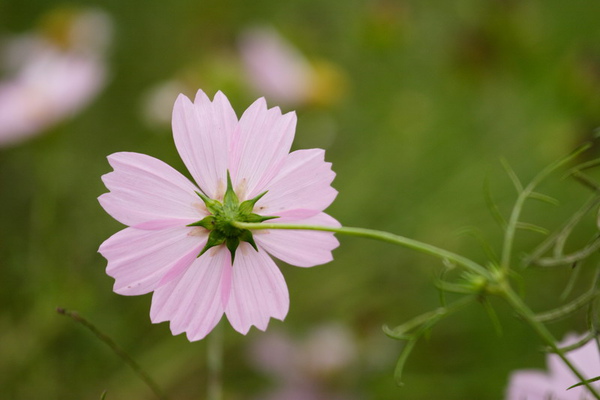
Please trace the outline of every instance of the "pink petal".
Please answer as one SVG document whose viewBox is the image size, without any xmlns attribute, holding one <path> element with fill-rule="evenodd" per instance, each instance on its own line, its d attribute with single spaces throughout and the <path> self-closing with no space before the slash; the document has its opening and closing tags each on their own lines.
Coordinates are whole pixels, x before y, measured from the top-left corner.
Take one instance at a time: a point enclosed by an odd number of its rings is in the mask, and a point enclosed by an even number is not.
<svg viewBox="0 0 600 400">
<path fill-rule="evenodd" d="M 230 157 L 229 161 L 234 188 L 241 200 L 252 198 L 265 190 L 267 184 L 274 178 L 290 150 L 295 131 L 296 121 L 296 116 L 293 112 L 282 115 L 280 109 L 276 107 L 268 110 L 264 98 L 260 98 L 251 105 L 243 114 L 233 137 Z"/>
<path fill-rule="evenodd" d="M 270 317 L 283 320 L 289 310 L 289 296 L 286 284 L 280 271 L 271 258 L 263 251 L 255 251 L 248 243 L 242 242 L 237 251 L 233 271 L 231 294 L 225 310 L 227 316 L 234 329 L 243 334 L 247 333 L 252 325 L 263 331 L 267 328 Z"/>
<path fill-rule="evenodd" d="M 156 289 L 164 276 L 172 269 L 184 269 L 190 265 L 206 242 L 207 236 L 195 236 L 196 229 L 185 227 L 178 227 L 164 230 L 141 230 L 133 228 L 126 228 L 113 235 L 100 246 L 99 251 L 108 261 L 106 271 L 109 276 L 115 278 L 114 292 L 124 295 L 138 295 L 147 293 Z"/>
<path fill-rule="evenodd" d="M 237 123 L 237 118 L 234 111 L 225 95 L 218 91 L 212 103 L 205 93 L 199 90 L 193 104 L 185 95 L 180 95 L 175 102 L 172 121 L 174 138 L 177 149 L 186 166 L 195 180 L 207 196 L 211 198 L 221 198 L 225 190 L 228 156 L 228 143 Z"/>
<path fill-rule="evenodd" d="M 579 382 L 577 378 L 556 354 L 548 354 L 546 358 L 549 372 L 545 373 L 541 371 L 529 370 L 517 371 L 511 375 L 506 398 L 508 400 L 519 400 L 523 399 L 540 400 L 553 399 L 576 400 L 593 399 L 586 387 L 579 387 L 567 390 L 567 388 Z M 567 353 L 567 356 L 576 367 L 581 371 L 584 376 L 591 378 L 600 374 L 598 371 L 600 364 L 596 342 L 592 340 L 580 348 Z M 562 347 L 567 346 L 580 340 L 585 336 L 581 335 L 568 334 L 558 346 Z M 593 383 L 594 387 L 600 387 L 599 383 Z"/>
<path fill-rule="evenodd" d="M 600 360 L 599 349 L 596 340 L 590 340 L 583 346 L 577 349 L 568 352 L 567 356 L 571 361 L 582 373 L 588 380 L 600 375 Z M 547 359 L 548 368 L 551 374 L 556 377 L 560 376 L 564 382 L 570 386 L 580 381 L 556 354 L 548 354 Z M 583 339 L 583 335 L 578 335 L 570 332 L 561 342 L 561 346 L 566 346 L 571 345 Z M 599 382 L 594 385 L 600 385 Z"/>
<path fill-rule="evenodd" d="M 568 352 L 566 356 L 582 373 L 585 378 L 590 379 L 600 375 L 600 364 L 598 352 L 598 347 L 595 340 L 591 340 L 582 347 Z M 548 376 L 553 383 L 557 395 L 561 395 L 564 390 L 580 381 L 576 376 L 564 363 L 557 354 L 548 354 L 546 358 L 549 372 Z M 579 387 L 568 390 L 568 395 L 564 394 L 566 399 L 584 399 L 586 393 L 591 400 L 592 397 L 589 392 L 585 387 Z M 575 343 L 582 339 L 583 335 L 568 334 L 559 345 L 564 347 Z M 596 382 L 592 386 L 599 388 L 600 384 Z"/>
<path fill-rule="evenodd" d="M 220 320 L 224 311 L 224 304 L 222 296 L 222 289 L 224 285 L 224 277 L 227 277 L 231 270 L 230 255 L 225 247 L 221 246 L 212 249 L 194 261 L 184 274 L 155 290 L 152 300 L 151 319 L 153 323 L 157 323 L 169 320 L 172 333 L 177 335 L 185 331 L 190 341 L 200 340 L 208 334 Z"/>
<path fill-rule="evenodd" d="M 332 250 L 338 247 L 339 243 L 334 234 L 329 232 L 301 230 L 267 230 L 265 231 L 254 231 L 254 238 L 256 243 L 270 254 L 279 259 L 289 264 L 301 267 L 311 267 L 329 262 L 333 260 Z M 293 221 L 282 221 L 286 223 L 292 223 L 325 226 L 339 227 L 340 223 L 325 213 L 320 213 L 317 215 L 309 218 Z M 281 222 L 277 219 L 268 222 L 277 223 Z"/>
<path fill-rule="evenodd" d="M 278 215 L 281 211 L 299 208 L 311 209 L 321 211 L 328 207 L 336 197 L 337 191 L 330 186 L 336 174 L 331 169 L 331 164 L 324 161 L 324 150 L 318 149 L 294 151 L 287 156 L 279 174 L 268 184 L 268 193 L 256 203 L 255 211 L 262 215 Z"/>
<path fill-rule="evenodd" d="M 524 399 L 531 400 L 544 400 L 559 395 L 555 391 L 553 387 L 554 386 L 550 378 L 542 372 L 533 370 L 523 370 L 514 373 L 511 375 L 506 395 L 506 400 L 520 400 Z"/>
<path fill-rule="evenodd" d="M 276 219 L 277 223 L 294 223 L 300 220 L 303 220 L 308 218 L 313 217 L 321 213 L 320 211 L 312 209 L 294 209 L 292 210 L 288 210 L 280 212 L 275 214 L 278 218 Z M 276 221 L 274 220 L 269 222 Z"/>
<path fill-rule="evenodd" d="M 157 219 L 153 220 L 144 222 L 138 224 L 132 225 L 133 228 L 145 230 L 160 230 L 169 228 L 186 226 L 190 223 L 191 219 Z"/>
<path fill-rule="evenodd" d="M 136 153 L 123 152 L 110 155 L 108 160 L 114 171 L 106 174 L 101 178 L 110 192 L 100 196 L 99 201 L 103 208 L 114 218 L 124 224 L 131 226 L 157 220 L 165 221 L 174 220 L 182 220 L 182 226 L 201 219 L 207 214 L 202 202 L 195 193 L 198 189 L 185 177 L 167 164 L 155 158 L 142 154 Z"/>
</svg>

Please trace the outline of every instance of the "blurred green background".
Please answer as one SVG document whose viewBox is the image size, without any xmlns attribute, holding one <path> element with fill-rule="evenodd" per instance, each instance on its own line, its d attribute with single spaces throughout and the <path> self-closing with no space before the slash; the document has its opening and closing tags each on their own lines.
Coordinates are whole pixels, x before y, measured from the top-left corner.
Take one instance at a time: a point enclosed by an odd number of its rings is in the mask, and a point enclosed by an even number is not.
<svg viewBox="0 0 600 400">
<path fill-rule="evenodd" d="M 459 231 L 475 225 L 498 253 L 502 233 L 486 207 L 483 186 L 487 179 L 500 209 L 506 216 L 516 195 L 498 160 L 503 156 L 525 181 L 591 136 L 600 123 L 600 3 L 591 0 L 547 1 L 488 0 L 372 1 L 294 0 L 288 1 L 114 0 L 61 3 L 41 0 L 0 0 L 0 35 L 8 37 L 39 29 L 43 16 L 59 7 L 94 7 L 112 17 L 114 33 L 107 57 L 110 78 L 105 88 L 85 109 L 24 143 L 0 149 L 0 397 L 8 399 L 98 399 L 105 389 L 108 399 L 153 399 L 153 395 L 108 348 L 83 327 L 55 313 L 56 306 L 76 310 L 96 324 L 141 363 L 173 399 L 204 399 L 206 383 L 206 341 L 189 343 L 183 335 L 172 337 L 167 324 L 152 325 L 149 319 L 150 296 L 124 297 L 112 293 L 113 280 L 104 274 L 106 262 L 97 252 L 99 244 L 122 227 L 102 210 L 95 198 L 105 191 L 99 176 L 110 171 L 106 156 L 117 151 L 137 151 L 155 156 L 185 171 L 174 147 L 169 126 L 148 122 L 142 111 L 150 89 L 165 81 L 177 78 L 188 86 L 188 96 L 200 87 L 211 96 L 223 89 L 239 115 L 259 94 L 244 80 L 238 38 L 248 27 L 265 26 L 275 29 L 313 63 L 328 66 L 322 85 L 312 100 L 281 107 L 285 111 L 296 110 L 299 120 L 294 148 L 324 147 L 337 175 L 334 186 L 340 193 L 328 212 L 346 225 L 386 230 L 425 241 L 485 262 L 485 254 L 477 240 Z M 347 328 L 353 340 L 355 358 L 333 373 L 317 379 L 327 391 L 358 399 L 501 399 L 511 370 L 546 367 L 538 339 L 500 302 L 494 302 L 504 331 L 499 336 L 481 306 L 473 305 L 438 325 L 416 348 L 407 365 L 403 388 L 396 386 L 391 376 L 401 344 L 383 336 L 381 325 L 394 326 L 439 305 L 439 294 L 431 282 L 443 266 L 437 259 L 363 239 L 342 237 L 332 263 L 307 270 L 280 264 L 291 292 L 291 308 L 285 322 L 271 320 L 269 331 L 283 331 L 301 343 L 314 328 L 333 322 Z M 225 399 L 258 399 L 281 382 L 258 369 L 249 349 L 264 333 L 253 328 L 247 336 L 238 335 L 225 323 Z M 536 202 L 527 206 L 525 219 L 550 228 L 559 226 L 590 193 L 582 185 L 555 177 L 543 188 L 562 202 L 558 207 Z M 554 307 L 570 270 L 558 269 L 549 271 L 529 270 L 524 273 L 524 296 L 536 311 Z M 585 329 L 585 319 L 582 315 L 551 326 L 559 339 L 565 332 Z M 517 253 L 530 251 L 543 238 L 531 232 L 518 236 Z M 582 247 L 596 223 L 591 215 L 586 227 L 572 245 Z M 279 105 L 267 96 L 269 106 Z"/>
</svg>

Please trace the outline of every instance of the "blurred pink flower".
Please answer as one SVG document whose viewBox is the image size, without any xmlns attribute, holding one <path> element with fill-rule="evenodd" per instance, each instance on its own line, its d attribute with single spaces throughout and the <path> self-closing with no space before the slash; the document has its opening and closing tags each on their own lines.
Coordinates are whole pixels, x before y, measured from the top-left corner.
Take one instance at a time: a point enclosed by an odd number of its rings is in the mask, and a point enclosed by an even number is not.
<svg viewBox="0 0 600 400">
<path fill-rule="evenodd" d="M 278 102 L 295 105 L 304 103 L 308 99 L 313 81 L 314 71 L 310 64 L 300 52 L 278 34 L 275 30 L 266 28 L 254 28 L 244 32 L 240 40 L 240 50 L 243 62 L 249 76 L 248 80 L 258 92 Z"/>
<path fill-rule="evenodd" d="M 578 387 L 568 390 L 566 389 L 579 382 L 578 378 L 574 375 L 556 354 L 548 354 L 547 359 L 548 373 L 536 370 L 524 370 L 516 371 L 511 375 L 506 395 L 507 400 L 590 400 L 594 398 L 585 387 Z M 588 379 L 600 376 L 600 353 L 595 340 L 592 340 L 582 347 L 569 352 L 567 356 L 570 360 L 584 375 Z M 562 347 L 572 345 L 583 338 L 569 333 L 559 346 Z M 594 387 L 600 389 L 600 382 L 595 382 Z"/>
<path fill-rule="evenodd" d="M 321 60 L 311 62 L 297 49 L 280 35 L 276 30 L 265 27 L 257 27 L 243 32 L 239 41 L 239 47 L 243 65 L 246 72 L 248 82 L 256 92 L 280 103 L 293 106 L 314 105 L 328 106 L 338 101 L 345 91 L 347 82 L 343 73 L 337 66 L 330 62 Z"/>
<path fill-rule="evenodd" d="M 104 85 L 106 78 L 106 68 L 102 53 L 109 41 L 111 28 L 110 19 L 100 11 L 76 12 L 72 18 L 62 22 L 60 37 L 55 38 L 50 35 L 31 34 L 6 40 L 2 50 L 2 62 L 8 71 L 8 79 L 0 82 L 0 146 L 10 145 L 26 139 L 77 113 L 91 101 Z"/>
<path fill-rule="evenodd" d="M 185 332 L 190 341 L 203 339 L 226 313 L 232 327 L 245 335 L 252 325 L 264 331 L 271 317 L 283 320 L 289 308 L 289 295 L 283 276 L 269 254 L 295 266 L 308 267 L 332 261 L 331 251 L 339 245 L 333 234 L 327 232 L 274 230 L 252 232 L 257 250 L 238 231 L 239 247 L 231 252 L 229 238 L 199 256 L 213 235 L 222 232 L 218 227 L 210 231 L 203 226 L 188 226 L 211 218 L 211 204 L 227 203 L 233 194 L 242 202 L 248 201 L 267 191 L 253 206 L 252 211 L 263 216 L 277 216 L 271 223 L 294 223 L 339 226 L 337 221 L 322 211 L 330 205 L 338 193 L 330 186 L 335 174 L 324 160 L 324 151 L 320 149 L 300 150 L 289 153 L 295 130 L 296 118 L 294 113 L 282 114 L 278 107 L 267 109 L 265 99 L 258 99 L 244 113 L 239 121 L 227 98 L 219 91 L 212 102 L 199 90 L 193 103 L 180 94 L 173 109 L 173 131 L 176 148 L 197 185 L 160 160 L 138 153 L 115 153 L 108 158 L 114 170 L 102 177 L 110 192 L 99 197 L 100 203 L 109 214 L 128 227 L 112 236 L 101 245 L 99 251 L 108 261 L 107 274 L 115 278 L 114 292 L 125 295 L 137 295 L 154 292 L 150 316 L 154 323 L 169 321 L 173 335 Z M 220 203 L 206 203 L 207 197 Z M 231 178 L 231 187 L 227 181 L 228 172 Z M 197 194 L 201 189 L 204 200 Z"/>
<path fill-rule="evenodd" d="M 304 340 L 294 340 L 282 332 L 275 332 L 262 336 L 256 340 L 250 350 L 251 359 L 257 367 L 273 377 L 278 384 L 271 392 L 261 394 L 259 398 L 263 400 L 295 399 L 302 400 L 325 400 L 342 399 L 347 400 L 355 397 L 329 389 L 331 378 L 338 374 L 348 372 L 348 368 L 357 360 L 357 346 L 351 332 L 344 326 L 337 324 L 326 324 L 318 327 L 310 332 Z"/>
</svg>

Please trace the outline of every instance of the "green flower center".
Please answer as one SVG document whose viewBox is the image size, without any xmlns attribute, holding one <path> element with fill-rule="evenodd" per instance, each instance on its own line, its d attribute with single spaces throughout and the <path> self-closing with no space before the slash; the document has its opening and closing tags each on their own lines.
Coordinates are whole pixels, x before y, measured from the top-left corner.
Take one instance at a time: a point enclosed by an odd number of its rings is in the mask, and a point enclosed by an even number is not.
<svg viewBox="0 0 600 400">
<path fill-rule="evenodd" d="M 278 217 L 275 216 L 262 216 L 252 212 L 255 204 L 261 198 L 268 192 L 265 191 L 252 199 L 240 202 L 236 194 L 233 189 L 229 173 L 227 171 L 227 188 L 222 202 L 209 198 L 202 193 L 196 192 L 203 201 L 207 209 L 212 214 L 198 221 L 187 226 L 200 226 L 210 231 L 207 243 L 198 256 L 199 257 L 211 248 L 220 245 L 225 244 L 231 254 L 231 260 L 233 265 L 236 251 L 241 241 L 248 242 L 254 249 L 258 251 L 257 247 L 254 241 L 251 231 L 247 229 L 241 229 L 235 226 L 235 222 L 241 222 L 258 223 Z"/>
</svg>

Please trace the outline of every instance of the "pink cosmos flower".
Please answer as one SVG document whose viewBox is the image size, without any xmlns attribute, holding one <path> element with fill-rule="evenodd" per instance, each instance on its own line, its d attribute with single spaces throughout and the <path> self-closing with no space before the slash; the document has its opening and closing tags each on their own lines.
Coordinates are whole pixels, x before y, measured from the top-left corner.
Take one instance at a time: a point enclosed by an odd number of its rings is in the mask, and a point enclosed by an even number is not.
<svg viewBox="0 0 600 400">
<path fill-rule="evenodd" d="M 335 174 L 324 160 L 324 151 L 320 149 L 299 150 L 289 153 L 295 130 L 296 118 L 294 113 L 282 114 L 279 108 L 268 109 L 263 98 L 256 100 L 238 120 L 226 96 L 219 91 L 211 102 L 203 91 L 198 91 L 194 103 L 181 94 L 176 101 L 173 112 L 173 130 L 176 147 L 196 184 L 158 159 L 142 154 L 124 152 L 107 157 L 114 170 L 102 177 L 110 192 L 99 196 L 100 203 L 109 214 L 128 227 L 112 236 L 101 245 L 99 251 L 108 261 L 107 274 L 115 278 L 114 292 L 124 295 L 137 295 L 153 292 L 150 316 L 154 323 L 169 321 L 173 335 L 185 332 L 190 341 L 204 339 L 225 313 L 233 328 L 246 335 L 252 325 L 264 331 L 271 317 L 283 320 L 289 309 L 289 295 L 283 276 L 270 255 L 296 266 L 310 267 L 332 261 L 332 251 L 339 244 L 332 233 L 312 231 L 260 230 L 253 232 L 236 228 L 232 221 L 259 222 L 274 217 L 270 222 L 340 226 L 337 221 L 323 212 L 336 197 L 337 191 L 330 186 Z"/>
<path fill-rule="evenodd" d="M 590 400 L 594 398 L 585 387 L 578 387 L 568 390 L 566 389 L 580 381 L 555 353 L 547 356 L 548 373 L 535 370 L 526 370 L 516 371 L 511 375 L 506 395 L 507 400 Z M 582 347 L 567 353 L 567 357 L 582 373 L 588 380 L 600 375 L 600 355 L 596 340 L 592 340 Z M 561 347 L 571 345 L 583 338 L 569 333 L 560 345 Z M 595 382 L 593 386 L 600 390 L 600 382 Z"/>
</svg>

